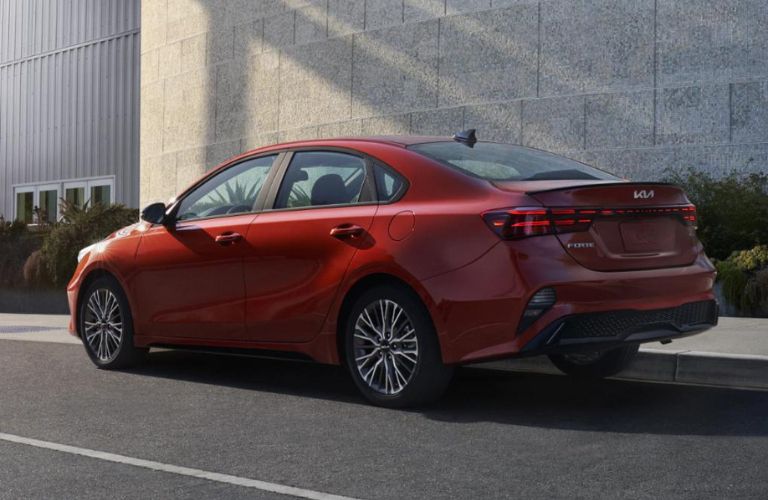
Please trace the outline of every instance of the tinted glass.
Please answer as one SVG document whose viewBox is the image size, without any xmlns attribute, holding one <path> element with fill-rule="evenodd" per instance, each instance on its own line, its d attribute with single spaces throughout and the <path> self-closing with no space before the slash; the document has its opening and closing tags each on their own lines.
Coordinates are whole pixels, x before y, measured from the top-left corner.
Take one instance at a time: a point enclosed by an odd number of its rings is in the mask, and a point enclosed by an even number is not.
<svg viewBox="0 0 768 500">
<path fill-rule="evenodd" d="M 618 180 L 620 179 L 608 173 L 573 160 L 539 150 L 518 146 L 486 142 L 478 142 L 472 148 L 454 141 L 413 144 L 410 149 L 473 176 L 489 180 L 530 181 L 528 180 L 561 180 L 584 179 Z"/>
<path fill-rule="evenodd" d="M 379 201 L 390 201 L 398 195 L 403 187 L 403 182 L 400 177 L 389 170 L 379 165 L 375 165 L 374 170 Z"/>
<path fill-rule="evenodd" d="M 85 192 L 85 188 L 81 187 L 75 188 L 65 188 L 65 197 L 66 201 L 78 207 L 82 207 L 84 203 Z"/>
<path fill-rule="evenodd" d="M 273 155 L 244 161 L 221 172 L 206 181 L 195 189 L 182 200 L 178 212 L 178 219 L 185 220 L 252 212 L 258 195 L 261 191 L 276 157 Z"/>
<path fill-rule="evenodd" d="M 303 207 L 359 203 L 366 174 L 364 160 L 354 155 L 334 152 L 296 152 L 282 182 L 274 208 L 299 208 Z"/>
<path fill-rule="evenodd" d="M 104 185 L 100 186 L 95 186 L 91 187 L 91 193 L 90 204 L 93 205 L 97 204 L 108 205 L 110 204 L 111 196 L 111 187 L 108 185 Z"/>
<path fill-rule="evenodd" d="M 39 192 L 40 212 L 40 216 L 41 222 L 54 222 L 57 220 L 58 196 L 58 190 L 43 190 Z"/>
<path fill-rule="evenodd" d="M 34 193 L 30 192 L 26 192 L 22 193 L 17 193 L 16 198 L 16 204 L 17 220 L 30 224 L 33 223 L 33 201 Z"/>
</svg>

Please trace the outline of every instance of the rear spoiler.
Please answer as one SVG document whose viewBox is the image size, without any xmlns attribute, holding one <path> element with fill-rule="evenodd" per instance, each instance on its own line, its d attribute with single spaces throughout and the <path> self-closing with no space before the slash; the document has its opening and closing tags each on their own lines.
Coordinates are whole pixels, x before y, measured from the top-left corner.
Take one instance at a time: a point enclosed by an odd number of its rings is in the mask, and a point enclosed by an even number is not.
<svg viewBox="0 0 768 500">
<path fill-rule="evenodd" d="M 681 187 L 675 184 L 664 182 L 641 182 L 621 181 L 617 182 L 611 181 L 590 181 L 592 182 L 577 183 L 559 187 L 540 190 L 525 191 L 529 195 L 561 191 L 577 188 L 582 188 L 590 186 L 600 187 L 623 186 L 639 185 L 648 186 L 660 186 Z"/>
</svg>

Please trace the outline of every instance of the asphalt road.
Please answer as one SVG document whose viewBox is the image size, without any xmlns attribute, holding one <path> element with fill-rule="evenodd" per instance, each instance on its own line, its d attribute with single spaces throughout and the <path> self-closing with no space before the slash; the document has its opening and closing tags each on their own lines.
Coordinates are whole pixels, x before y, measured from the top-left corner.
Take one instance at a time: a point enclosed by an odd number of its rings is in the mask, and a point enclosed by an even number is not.
<svg viewBox="0 0 768 500">
<path fill-rule="evenodd" d="M 438 405 L 417 411 L 392 411 L 365 405 L 341 369 L 302 363 L 173 352 L 155 352 L 149 364 L 131 372 L 96 371 L 78 345 L 0 340 L 0 433 L 340 495 L 361 498 L 768 498 L 768 393 L 617 381 L 582 383 L 558 376 L 505 373 L 463 368 L 448 395 Z M 0 440 L 0 498 L 288 498 L 269 492 Z"/>
</svg>

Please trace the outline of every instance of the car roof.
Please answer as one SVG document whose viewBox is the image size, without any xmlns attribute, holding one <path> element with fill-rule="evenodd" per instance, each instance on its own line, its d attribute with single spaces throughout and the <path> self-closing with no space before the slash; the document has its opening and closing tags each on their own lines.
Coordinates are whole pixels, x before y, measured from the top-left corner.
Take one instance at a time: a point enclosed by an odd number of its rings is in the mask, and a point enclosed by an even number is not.
<svg viewBox="0 0 768 500">
<path fill-rule="evenodd" d="M 443 136 L 403 135 L 382 135 L 380 136 L 366 136 L 336 137 L 302 140 L 279 143 L 261 148 L 257 150 L 276 149 L 282 149 L 294 147 L 318 146 L 337 144 L 341 142 L 374 143 L 406 147 L 411 145 L 432 142 L 451 141 L 451 137 Z"/>
</svg>

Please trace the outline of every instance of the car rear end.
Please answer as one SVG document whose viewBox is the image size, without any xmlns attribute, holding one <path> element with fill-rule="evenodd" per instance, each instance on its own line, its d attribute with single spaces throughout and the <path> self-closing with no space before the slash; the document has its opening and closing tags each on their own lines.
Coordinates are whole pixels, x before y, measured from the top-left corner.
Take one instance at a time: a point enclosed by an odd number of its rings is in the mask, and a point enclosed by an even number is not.
<svg viewBox="0 0 768 500">
<path fill-rule="evenodd" d="M 538 202 L 537 206 L 492 210 L 484 214 L 485 221 L 509 246 L 511 251 L 519 250 L 521 241 L 549 238 L 552 248 L 547 273 L 523 265 L 522 273 L 531 285 L 531 293 L 516 330 L 528 340 L 522 347 L 521 352 L 538 353 L 610 346 L 621 342 L 636 343 L 670 339 L 703 331 L 717 323 L 717 306 L 712 291 L 714 270 L 696 236 L 696 210 L 680 188 L 671 185 L 624 182 L 544 189 L 526 187 L 528 196 Z M 514 186 L 501 184 L 502 189 L 515 190 Z"/>
<path fill-rule="evenodd" d="M 491 183 L 493 206 L 479 216 L 488 230 L 496 234 L 501 242 L 478 261 L 452 276 L 439 277 L 432 288 L 448 297 L 451 281 L 461 281 L 463 287 L 477 290 L 474 296 L 479 302 L 484 294 L 490 307 L 474 309 L 494 312 L 494 318 L 474 327 L 474 336 L 456 331 L 444 357 L 462 362 L 524 354 L 530 355 L 605 350 L 619 346 L 672 339 L 701 332 L 716 324 L 718 311 L 712 290 L 715 272 L 696 236 L 697 211 L 680 188 L 669 184 L 627 182 L 577 162 L 527 148 L 487 143 L 451 145 L 415 146 L 429 157 Z M 470 300 L 456 300 L 445 322 L 454 324 L 466 315 L 456 310 L 470 311 Z"/>
</svg>

